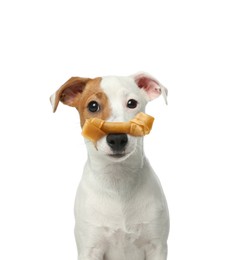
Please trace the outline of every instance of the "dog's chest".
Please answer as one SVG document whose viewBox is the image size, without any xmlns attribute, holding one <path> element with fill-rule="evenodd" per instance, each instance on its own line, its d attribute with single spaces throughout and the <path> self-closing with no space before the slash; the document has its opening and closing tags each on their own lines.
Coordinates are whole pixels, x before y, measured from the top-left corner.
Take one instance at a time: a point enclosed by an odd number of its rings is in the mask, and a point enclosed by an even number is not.
<svg viewBox="0 0 242 260">
<path fill-rule="evenodd" d="M 154 238 L 158 239 L 167 233 L 166 223 L 168 216 L 166 212 L 166 205 L 164 196 L 158 184 L 151 173 L 150 168 L 144 168 L 145 174 L 139 176 L 147 176 L 136 189 L 126 191 L 131 196 L 124 196 L 110 192 L 108 189 L 98 189 L 100 186 L 86 178 L 92 176 L 89 171 L 82 181 L 78 189 L 75 206 L 76 220 L 76 229 L 77 239 L 80 245 L 87 242 L 87 237 L 91 237 L 89 247 L 101 245 L 105 248 L 105 260 L 128 260 L 126 259 L 138 260 L 145 259 L 144 253 L 146 249 L 153 246 L 152 241 Z"/>
<path fill-rule="evenodd" d="M 114 228 L 105 227 L 105 237 L 109 244 L 108 249 L 106 252 L 106 259 L 144 259 L 144 247 L 148 242 L 146 238 L 145 239 L 144 230 L 145 228 L 142 223 L 131 227 L 128 230 L 123 228 L 113 229 Z"/>
<path fill-rule="evenodd" d="M 142 243 L 142 240 L 146 240 L 143 238 L 144 228 L 144 224 L 137 224 L 128 228 L 126 227 L 115 228 L 111 227 L 104 227 L 104 235 L 108 241 L 110 241 L 111 244 L 115 246 L 125 247 L 126 246 L 132 244 L 136 245 L 138 243 Z"/>
<path fill-rule="evenodd" d="M 146 242 L 150 235 L 154 236 L 154 231 L 153 227 L 161 213 L 161 212 L 165 210 L 164 204 L 162 198 L 157 198 L 151 195 L 151 191 L 148 197 L 147 192 L 141 192 L 133 199 L 128 202 L 100 195 L 89 189 L 88 196 L 85 196 L 85 188 L 83 187 L 79 190 L 78 199 L 76 201 L 76 221 L 80 223 L 88 223 L 89 228 L 95 233 L 96 232 L 112 244 L 116 246 L 120 246 L 125 247 L 125 245 L 132 244 L 136 246 L 139 246 Z M 83 228 L 87 228 L 84 224 Z"/>
</svg>

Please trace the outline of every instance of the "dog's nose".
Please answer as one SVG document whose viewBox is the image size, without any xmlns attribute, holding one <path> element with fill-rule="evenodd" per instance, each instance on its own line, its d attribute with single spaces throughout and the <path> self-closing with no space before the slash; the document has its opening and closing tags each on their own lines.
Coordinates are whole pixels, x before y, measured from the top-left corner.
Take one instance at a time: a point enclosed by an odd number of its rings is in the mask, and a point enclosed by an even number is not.
<svg viewBox="0 0 242 260">
<path fill-rule="evenodd" d="M 112 150 L 118 152 L 119 150 L 119 152 L 123 150 L 126 145 L 128 141 L 128 138 L 126 134 L 108 134 L 106 138 L 108 144 Z"/>
</svg>

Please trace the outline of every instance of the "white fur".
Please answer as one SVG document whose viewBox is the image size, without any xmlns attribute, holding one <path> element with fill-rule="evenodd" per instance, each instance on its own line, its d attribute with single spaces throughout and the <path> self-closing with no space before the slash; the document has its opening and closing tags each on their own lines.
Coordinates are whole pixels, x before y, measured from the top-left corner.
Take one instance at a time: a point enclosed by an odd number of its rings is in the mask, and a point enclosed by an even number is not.
<svg viewBox="0 0 242 260">
<path fill-rule="evenodd" d="M 53 112 L 54 110 L 56 97 L 56 93 L 55 92 L 52 96 L 51 94 L 50 101 L 52 106 Z"/>
<path fill-rule="evenodd" d="M 169 229 L 169 219 L 167 206 L 164 194 L 158 179 L 145 156 L 143 150 L 143 138 L 134 137 L 128 136 L 128 143 L 126 148 L 124 157 L 116 159 L 109 156 L 112 152 L 106 141 L 105 137 L 98 141 L 96 149 L 92 142 L 86 141 L 88 157 L 80 184 L 77 191 L 75 206 L 75 216 L 76 222 L 75 229 L 75 233 L 78 250 L 78 260 L 167 260 L 167 240 Z M 107 77 L 102 79 L 101 87 L 108 97 L 112 112 L 108 121 L 127 121 L 134 117 L 139 111 L 145 111 L 145 107 L 147 100 L 144 94 L 137 86 L 133 77 Z M 139 102 L 138 108 L 130 109 L 126 107 L 127 102 L 130 98 L 135 99 Z"/>
</svg>

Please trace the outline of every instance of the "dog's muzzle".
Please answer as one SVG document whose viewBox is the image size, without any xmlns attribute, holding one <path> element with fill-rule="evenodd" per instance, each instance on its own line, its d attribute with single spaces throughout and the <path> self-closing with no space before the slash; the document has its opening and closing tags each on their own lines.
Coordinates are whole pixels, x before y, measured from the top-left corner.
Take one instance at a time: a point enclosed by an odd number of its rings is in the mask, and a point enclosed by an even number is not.
<svg viewBox="0 0 242 260">
<path fill-rule="evenodd" d="M 106 138 L 107 143 L 112 150 L 113 151 L 117 153 L 119 152 L 123 152 L 127 143 L 128 143 L 128 139 L 127 134 L 119 133 L 115 134 L 108 134 Z"/>
<path fill-rule="evenodd" d="M 151 130 L 154 121 L 154 117 L 153 117 L 142 112 L 140 112 L 131 120 L 127 122 L 107 122 L 101 119 L 97 118 L 95 118 L 87 119 L 83 127 L 82 134 L 84 137 L 95 143 L 100 139 L 106 135 L 113 134 L 129 134 L 133 136 L 143 136 L 149 134 Z"/>
</svg>

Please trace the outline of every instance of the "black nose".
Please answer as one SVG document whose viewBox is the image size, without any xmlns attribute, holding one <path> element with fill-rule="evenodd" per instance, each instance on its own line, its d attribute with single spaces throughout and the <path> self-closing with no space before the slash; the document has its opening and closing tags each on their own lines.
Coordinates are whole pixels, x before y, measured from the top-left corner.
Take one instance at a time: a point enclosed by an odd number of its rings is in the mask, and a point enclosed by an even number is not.
<svg viewBox="0 0 242 260">
<path fill-rule="evenodd" d="M 126 145 L 128 141 L 128 138 L 126 134 L 108 134 L 106 138 L 108 145 L 110 146 L 113 151 L 119 152 L 123 150 Z"/>
</svg>

